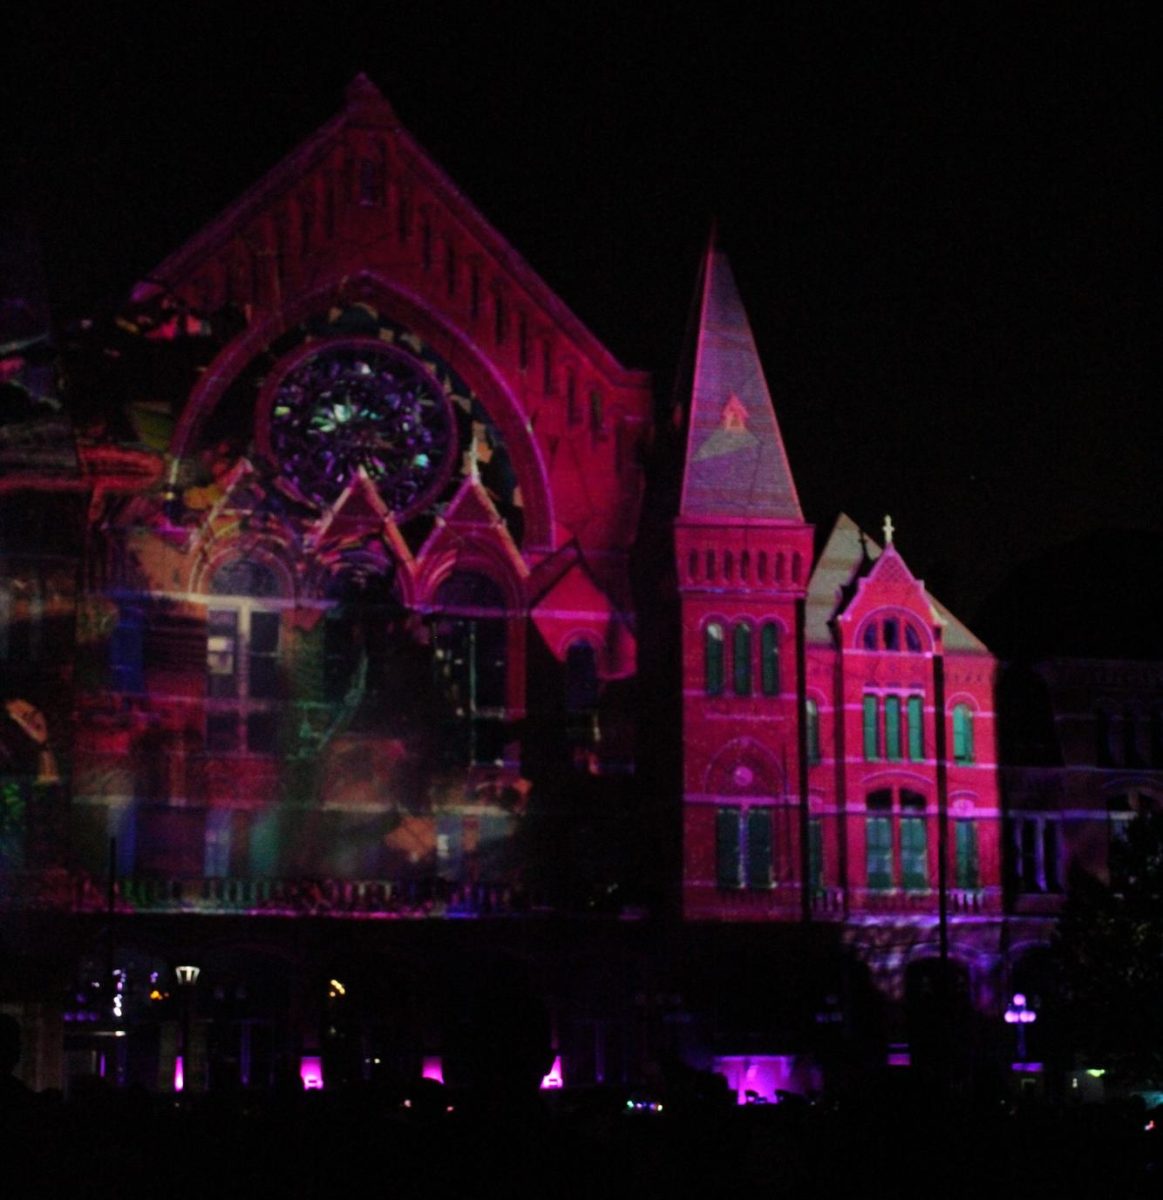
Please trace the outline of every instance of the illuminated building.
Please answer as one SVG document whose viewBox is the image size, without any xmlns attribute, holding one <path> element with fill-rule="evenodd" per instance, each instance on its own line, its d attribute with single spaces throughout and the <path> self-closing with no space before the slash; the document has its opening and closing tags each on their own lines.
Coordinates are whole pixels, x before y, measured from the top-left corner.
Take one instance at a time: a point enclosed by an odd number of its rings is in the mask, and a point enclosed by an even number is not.
<svg viewBox="0 0 1163 1200">
<path fill-rule="evenodd" d="M 656 422 L 649 377 L 619 365 L 415 143 L 372 83 L 356 79 L 344 109 L 137 286 L 113 330 L 83 331 L 66 353 L 75 441 L 50 403 L 6 442 L 0 658 L 5 661 L 5 898 L 17 947 L 50 929 L 61 961 L 98 980 L 111 942 L 127 960 L 125 1020 L 168 965 L 196 953 L 244 1083 L 270 1076 L 278 1051 L 259 1049 L 272 1009 L 293 1009 L 291 1036 L 364 1037 L 380 1017 L 342 1017 L 347 992 L 321 987 L 347 963 L 392 1012 L 397 1060 L 421 1057 L 422 1023 L 404 1013 L 402 979 L 481 948 L 546 957 L 566 1080 L 631 1077 L 686 1008 L 685 937 L 694 977 L 740 927 L 787 927 L 743 973 L 757 990 L 792 968 L 798 937 L 866 967 L 879 991 L 899 1003 L 947 955 L 974 1004 L 991 1005 L 1005 966 L 992 655 L 910 572 L 886 523 L 883 547 L 842 516 L 816 558 L 745 314 L 725 256 L 712 246 L 703 263 L 690 378 L 679 400 L 681 498 L 671 513 L 646 467 L 665 471 L 673 432 Z M 839 1005 L 806 969 L 799 1001 Z M 8 347 L 16 383 L 31 369 L 25 343 Z M 577 919 L 560 946 L 552 915 Z M 656 932 L 679 912 L 690 928 Z"/>
</svg>

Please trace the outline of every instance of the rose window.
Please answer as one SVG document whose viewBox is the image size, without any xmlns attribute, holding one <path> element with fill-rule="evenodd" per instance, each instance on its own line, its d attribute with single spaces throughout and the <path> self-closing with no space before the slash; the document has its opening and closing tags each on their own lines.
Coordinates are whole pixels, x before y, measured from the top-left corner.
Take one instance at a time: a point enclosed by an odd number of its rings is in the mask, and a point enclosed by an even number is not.
<svg viewBox="0 0 1163 1200">
<path fill-rule="evenodd" d="M 304 497 L 322 505 L 333 503 L 362 467 L 397 520 L 412 515 L 436 498 L 452 467 L 457 430 L 447 395 L 434 376 L 416 359 L 379 341 L 308 347 L 285 366 L 268 387 L 260 436 L 266 443 L 263 447 Z"/>
</svg>

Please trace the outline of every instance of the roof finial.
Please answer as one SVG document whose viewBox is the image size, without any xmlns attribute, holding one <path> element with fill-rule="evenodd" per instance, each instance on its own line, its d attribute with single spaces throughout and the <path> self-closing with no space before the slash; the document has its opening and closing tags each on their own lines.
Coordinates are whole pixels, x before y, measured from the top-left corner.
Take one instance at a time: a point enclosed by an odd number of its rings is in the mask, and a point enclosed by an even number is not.
<svg viewBox="0 0 1163 1200">
<path fill-rule="evenodd" d="M 884 519 L 883 530 L 884 541 L 886 546 L 891 545 L 893 541 L 894 526 L 890 515 L 886 515 Z"/>
</svg>

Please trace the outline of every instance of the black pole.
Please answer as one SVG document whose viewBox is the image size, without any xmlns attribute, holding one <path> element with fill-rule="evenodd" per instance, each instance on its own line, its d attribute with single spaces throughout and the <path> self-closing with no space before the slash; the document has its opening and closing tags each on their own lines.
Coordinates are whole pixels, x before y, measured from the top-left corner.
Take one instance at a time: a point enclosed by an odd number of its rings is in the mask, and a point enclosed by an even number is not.
<svg viewBox="0 0 1163 1200">
<path fill-rule="evenodd" d="M 810 923 L 812 918 L 810 823 L 806 693 L 806 598 L 802 595 L 796 598 L 795 606 L 797 741 L 801 895 L 801 914 L 804 924 Z"/>
<path fill-rule="evenodd" d="M 949 973 L 948 898 L 948 770 L 946 724 L 946 693 L 943 651 L 938 630 L 933 660 L 937 818 L 939 929 L 939 954 L 938 1009 L 942 1032 L 938 1053 L 938 1075 L 942 1098 L 947 1097 L 952 1077 L 952 994 Z"/>
</svg>

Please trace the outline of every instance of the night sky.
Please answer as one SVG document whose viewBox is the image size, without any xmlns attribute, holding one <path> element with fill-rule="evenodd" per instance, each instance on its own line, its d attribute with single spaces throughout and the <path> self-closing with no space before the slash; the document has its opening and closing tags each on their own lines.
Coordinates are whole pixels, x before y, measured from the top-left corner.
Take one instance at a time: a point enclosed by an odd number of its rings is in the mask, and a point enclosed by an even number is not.
<svg viewBox="0 0 1163 1200">
<path fill-rule="evenodd" d="M 406 125 L 515 247 L 625 364 L 655 370 L 660 397 L 668 396 L 707 230 L 714 217 L 750 313 L 807 517 L 826 528 L 841 508 L 873 530 L 891 512 L 901 553 L 938 596 L 971 618 L 983 597 L 1022 558 L 1104 527 L 1160 529 L 1158 436 L 1147 431 L 1158 199 L 1153 177 L 1158 116 L 1147 5 L 869 3 L 683 7 L 656 5 L 251 4 L 237 3 L 11 5 L 2 21 L 4 147 L 22 166 L 4 191 L 27 196 L 39 221 L 52 297 L 62 317 L 116 306 L 132 284 L 341 107 L 345 84 L 361 69 L 379 85 Z"/>
</svg>

